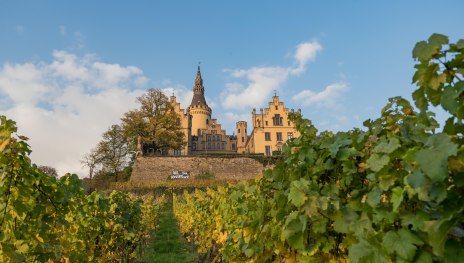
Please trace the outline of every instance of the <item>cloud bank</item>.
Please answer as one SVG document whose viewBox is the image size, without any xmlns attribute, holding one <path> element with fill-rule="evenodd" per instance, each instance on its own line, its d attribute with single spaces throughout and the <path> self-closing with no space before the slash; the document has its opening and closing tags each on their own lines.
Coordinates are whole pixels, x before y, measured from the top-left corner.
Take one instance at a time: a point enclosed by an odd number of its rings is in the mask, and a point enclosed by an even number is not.
<svg viewBox="0 0 464 263">
<path fill-rule="evenodd" d="M 320 43 L 316 41 L 304 42 L 296 46 L 295 52 L 293 57 L 295 61 L 296 66 L 284 67 L 279 66 L 269 67 L 254 67 L 247 69 L 242 69 L 226 70 L 235 81 L 227 83 L 225 91 L 222 94 L 222 105 L 225 109 L 244 108 L 248 108 L 262 104 L 267 100 L 274 90 L 279 90 L 291 75 L 298 75 L 305 71 L 307 63 L 315 60 L 317 53 L 323 49 Z M 238 81 L 245 79 L 246 85 Z"/>
<path fill-rule="evenodd" d="M 81 167 L 79 161 L 100 139 L 103 132 L 111 125 L 119 122 L 120 118 L 124 112 L 136 107 L 136 97 L 143 93 L 148 80 L 144 75 L 142 70 L 136 67 L 102 62 L 94 55 L 86 55 L 80 56 L 64 51 L 54 51 L 51 63 L 40 62 L 17 64 L 4 64 L 0 69 L 0 113 L 16 121 L 19 128 L 19 133 L 30 138 L 29 143 L 33 151 L 31 157 L 34 162 L 41 165 L 48 165 L 56 168 L 61 175 L 67 172 L 78 173 L 82 176 L 86 175 L 86 170 Z"/>
<path fill-rule="evenodd" d="M 332 109 L 337 108 L 338 104 L 342 98 L 342 94 L 348 89 L 348 85 L 343 82 L 337 82 L 329 85 L 320 92 L 315 92 L 311 90 L 303 90 L 296 95 L 292 97 L 296 104 L 300 104 L 307 107 L 312 106 L 330 108 Z"/>
</svg>

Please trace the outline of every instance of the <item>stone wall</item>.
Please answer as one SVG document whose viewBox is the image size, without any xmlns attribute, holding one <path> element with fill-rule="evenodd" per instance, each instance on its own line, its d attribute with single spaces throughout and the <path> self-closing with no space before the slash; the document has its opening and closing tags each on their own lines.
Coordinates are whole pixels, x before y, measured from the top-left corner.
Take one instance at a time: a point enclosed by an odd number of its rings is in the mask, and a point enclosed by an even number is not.
<svg viewBox="0 0 464 263">
<path fill-rule="evenodd" d="M 136 182 L 165 181 L 173 171 L 188 171 L 191 179 L 205 171 L 213 173 L 217 179 L 235 179 L 239 180 L 244 179 L 252 179 L 259 175 L 261 175 L 264 167 L 261 163 L 253 159 L 244 157 L 228 158 L 204 157 L 138 157 L 134 165 L 132 175 L 130 180 Z"/>
</svg>

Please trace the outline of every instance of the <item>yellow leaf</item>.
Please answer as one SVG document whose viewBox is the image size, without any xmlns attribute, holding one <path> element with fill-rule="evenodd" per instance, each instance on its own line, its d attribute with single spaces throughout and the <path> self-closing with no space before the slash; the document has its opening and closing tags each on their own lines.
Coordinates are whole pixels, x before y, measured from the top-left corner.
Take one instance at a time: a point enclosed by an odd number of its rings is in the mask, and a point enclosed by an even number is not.
<svg viewBox="0 0 464 263">
<path fill-rule="evenodd" d="M 2 152 L 10 142 L 10 139 L 12 138 L 8 138 L 0 144 L 0 152 Z"/>
</svg>

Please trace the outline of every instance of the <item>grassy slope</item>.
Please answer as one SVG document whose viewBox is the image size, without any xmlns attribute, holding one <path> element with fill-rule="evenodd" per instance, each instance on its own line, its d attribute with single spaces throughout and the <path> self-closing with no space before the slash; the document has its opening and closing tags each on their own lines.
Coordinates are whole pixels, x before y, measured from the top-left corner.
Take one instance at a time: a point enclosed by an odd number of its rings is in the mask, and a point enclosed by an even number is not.
<svg viewBox="0 0 464 263">
<path fill-rule="evenodd" d="M 170 263 L 195 262 L 191 254 L 189 254 L 188 248 L 186 242 L 182 237 L 177 226 L 177 222 L 172 212 L 171 204 L 169 202 L 165 207 L 160 216 L 158 229 L 156 232 L 154 241 L 147 249 L 144 258 L 138 262 L 142 263 L 155 262 Z"/>
</svg>

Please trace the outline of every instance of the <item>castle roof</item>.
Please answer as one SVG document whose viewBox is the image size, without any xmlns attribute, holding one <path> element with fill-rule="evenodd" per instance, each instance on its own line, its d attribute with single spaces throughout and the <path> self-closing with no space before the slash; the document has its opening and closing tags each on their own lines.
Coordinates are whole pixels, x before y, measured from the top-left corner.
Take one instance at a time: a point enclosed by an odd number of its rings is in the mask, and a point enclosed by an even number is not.
<svg viewBox="0 0 464 263">
<path fill-rule="evenodd" d="M 198 64 L 197 76 L 196 74 L 195 84 L 193 88 L 193 90 L 194 94 L 192 99 L 191 106 L 198 105 L 204 106 L 208 107 L 204 95 L 204 90 L 202 77 L 201 76 L 200 67 Z"/>
</svg>

